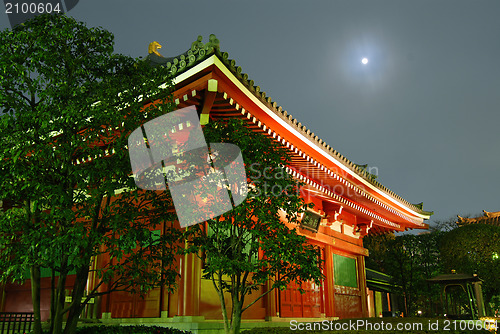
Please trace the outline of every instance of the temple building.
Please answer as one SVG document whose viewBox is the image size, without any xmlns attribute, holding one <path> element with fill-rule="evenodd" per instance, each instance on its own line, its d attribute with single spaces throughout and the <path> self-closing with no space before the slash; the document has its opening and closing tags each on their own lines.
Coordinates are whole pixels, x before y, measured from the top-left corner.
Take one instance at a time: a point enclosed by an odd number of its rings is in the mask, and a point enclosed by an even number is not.
<svg viewBox="0 0 500 334">
<path fill-rule="evenodd" d="M 271 138 L 287 148 L 293 160 L 286 170 L 305 184 L 303 191 L 306 202 L 314 203 L 314 207 L 304 215 L 301 226 L 290 226 L 306 237 L 308 242 L 320 248 L 324 263 L 324 281 L 321 287 L 311 284 L 304 286 L 305 294 L 299 294 L 297 286 L 291 285 L 285 291 L 274 291 L 256 303 L 243 314 L 243 319 L 260 321 L 305 318 L 327 319 L 365 317 L 369 316 L 368 290 L 365 267 L 365 257 L 369 256 L 367 249 L 363 248 L 362 239 L 365 235 L 428 228 L 424 222 L 433 213 L 422 210 L 422 205 L 412 204 L 379 183 L 366 166 L 354 164 L 303 125 L 274 101 L 229 57 L 228 53 L 221 51 L 217 38 L 213 34 L 205 44 L 200 36 L 185 53 L 172 58 L 163 57 L 158 50 L 160 46 L 158 42 L 151 43 L 146 60 L 155 66 L 165 66 L 170 69 L 174 79 L 174 101 L 179 108 L 195 106 L 199 112 L 201 125 L 218 119 L 237 118 L 244 120 L 253 131 Z M 202 262 L 196 256 L 185 256 L 180 269 L 180 278 L 177 291 L 170 293 L 161 287 L 151 291 L 145 298 L 122 292 L 113 293 L 94 302 L 92 316 L 109 321 L 152 323 L 198 323 L 222 319 L 219 300 L 211 282 L 202 278 Z M 24 308 L 29 306 L 29 285 L 22 288 L 10 286 L 5 289 L 0 310 L 12 312 L 19 309 L 9 300 L 9 294 L 14 295 L 16 288 L 26 301 Z M 41 297 L 48 297 L 46 290 Z M 196 328 L 191 325 L 185 329 Z"/>
<path fill-rule="evenodd" d="M 484 210 L 483 211 L 484 215 L 482 216 L 471 218 L 464 218 L 460 216 L 458 216 L 458 220 L 456 223 L 461 226 L 465 225 L 478 224 L 482 224 L 495 225 L 500 226 L 500 211 L 496 212 L 488 212 Z"/>
</svg>

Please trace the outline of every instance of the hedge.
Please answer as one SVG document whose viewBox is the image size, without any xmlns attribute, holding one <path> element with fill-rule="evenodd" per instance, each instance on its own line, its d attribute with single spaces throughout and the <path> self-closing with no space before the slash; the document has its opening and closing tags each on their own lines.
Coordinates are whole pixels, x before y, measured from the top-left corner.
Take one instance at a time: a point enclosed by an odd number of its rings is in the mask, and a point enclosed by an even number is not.
<svg viewBox="0 0 500 334">
<path fill-rule="evenodd" d="M 193 334 L 188 331 L 184 331 L 173 328 L 154 326 L 134 325 L 130 326 L 106 325 L 99 325 L 93 326 L 78 327 L 76 331 L 77 334 Z M 48 330 L 43 333 L 47 334 Z"/>
</svg>

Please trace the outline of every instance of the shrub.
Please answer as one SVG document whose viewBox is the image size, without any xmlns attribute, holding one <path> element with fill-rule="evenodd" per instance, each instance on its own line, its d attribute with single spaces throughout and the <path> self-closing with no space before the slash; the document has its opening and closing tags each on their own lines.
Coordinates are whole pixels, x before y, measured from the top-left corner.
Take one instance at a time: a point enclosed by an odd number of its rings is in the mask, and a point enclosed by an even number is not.
<svg viewBox="0 0 500 334">
<path fill-rule="evenodd" d="M 111 326 L 103 325 L 96 326 L 92 326 L 78 327 L 76 333 L 79 334 L 193 334 L 188 331 L 184 331 L 173 328 L 154 326 L 135 325 L 129 326 L 123 326 L 115 325 Z M 48 334 L 48 332 L 44 330 L 44 334 Z"/>
<path fill-rule="evenodd" d="M 173 328 L 154 326 L 135 325 L 133 326 L 111 326 L 102 325 L 98 326 L 90 326 L 82 327 L 77 329 L 77 334 L 137 334 L 191 334 L 191 332 L 184 331 Z"/>
</svg>

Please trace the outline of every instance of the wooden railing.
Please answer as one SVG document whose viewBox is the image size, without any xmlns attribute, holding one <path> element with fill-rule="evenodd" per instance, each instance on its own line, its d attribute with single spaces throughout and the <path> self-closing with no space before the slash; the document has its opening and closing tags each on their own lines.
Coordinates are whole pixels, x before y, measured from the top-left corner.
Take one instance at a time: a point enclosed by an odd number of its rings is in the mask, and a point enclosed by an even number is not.
<svg viewBox="0 0 500 334">
<path fill-rule="evenodd" d="M 31 332 L 32 324 L 34 320 L 34 313 L 9 312 L 0 312 L 0 334 L 16 334 L 20 333 L 22 334 Z"/>
</svg>

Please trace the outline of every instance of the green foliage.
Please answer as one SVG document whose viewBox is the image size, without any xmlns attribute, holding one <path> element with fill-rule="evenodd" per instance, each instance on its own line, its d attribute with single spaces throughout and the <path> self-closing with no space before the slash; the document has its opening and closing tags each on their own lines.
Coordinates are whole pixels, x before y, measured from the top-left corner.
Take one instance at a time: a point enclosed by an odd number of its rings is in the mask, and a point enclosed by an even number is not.
<svg viewBox="0 0 500 334">
<path fill-rule="evenodd" d="M 51 311 L 57 333 L 63 314 L 70 312 L 66 333 L 72 332 L 85 303 L 80 303 L 86 287 L 89 270 L 95 271 L 97 282 L 86 294 L 89 299 L 107 292 L 102 287 L 109 283 L 108 291 L 119 290 L 145 292 L 162 283 L 173 288 L 177 272 L 172 266 L 178 234 L 166 221 L 173 221 L 175 216 L 167 211 L 172 207 L 168 192 L 145 192 L 137 189 L 132 178 L 126 137 L 149 117 L 155 117 L 172 110 L 169 89 L 159 89 L 160 84 L 172 85 L 167 71 L 164 67 L 152 68 L 143 61 L 113 53 L 113 34 L 99 28 L 87 28 L 84 24 L 64 15 L 42 15 L 13 29 L 0 32 L 0 109 L 3 113 L 0 119 L 0 195 L 6 211 L 0 215 L 0 258 L 9 260 L 0 262 L 1 281 L 20 281 L 25 268 L 31 268 L 34 288 L 39 289 L 38 273 L 41 267 L 50 268 L 62 283 L 70 272 L 76 272 L 76 280 L 72 291 L 73 303 L 64 309 L 65 285 L 59 284 L 53 292 Z M 144 109 L 145 98 L 160 101 Z M 91 267 L 92 260 L 99 257 L 101 262 L 98 267 Z M 158 240 L 153 230 L 165 230 Z M 39 308 L 34 298 L 35 320 Z"/>
<path fill-rule="evenodd" d="M 366 267 L 374 268 L 392 276 L 395 292 L 400 294 L 404 297 L 405 315 L 414 315 L 419 308 L 425 310 L 429 315 L 433 315 L 440 310 L 437 304 L 440 302 L 438 286 L 429 284 L 426 279 L 436 276 L 441 272 L 440 262 L 439 241 L 443 233 L 438 231 L 416 235 L 409 234 L 397 236 L 393 234 L 388 234 L 364 237 L 364 246 L 369 250 L 370 255 L 366 260 Z"/>
<path fill-rule="evenodd" d="M 213 122 L 204 127 L 207 142 L 233 143 L 241 149 L 249 185 L 249 194 L 244 202 L 230 211 L 204 224 L 197 225 L 188 230 L 189 245 L 188 252 L 203 254 L 205 263 L 204 278 L 211 279 L 220 297 L 226 332 L 238 333 L 242 313 L 254 303 L 243 307 L 244 300 L 252 292 L 271 282 L 267 294 L 275 288 L 283 289 L 291 282 L 313 281 L 317 284 L 321 284 L 322 277 L 318 250 L 305 242 L 306 238 L 298 234 L 295 228 L 291 228 L 281 221 L 285 218 L 292 227 L 296 227 L 298 223 L 298 216 L 306 208 L 299 192 L 299 186 L 283 168 L 290 161 L 286 151 L 264 135 L 258 134 L 245 127 L 241 121 L 231 120 L 226 122 Z M 230 292 L 232 304 L 232 313 L 228 315 L 225 307 L 224 292 Z"/>
<path fill-rule="evenodd" d="M 107 326 L 103 325 L 101 326 L 94 326 L 82 327 L 77 330 L 77 334 L 92 334 L 96 333 L 103 334 L 126 334 L 130 333 L 139 334 L 187 334 L 192 333 L 188 331 L 184 331 L 173 328 L 154 326 L 145 326 L 141 325 L 127 326 Z"/>
<path fill-rule="evenodd" d="M 476 274 L 483 280 L 482 286 L 485 305 L 488 313 L 492 314 L 495 307 L 494 303 L 490 305 L 492 297 L 500 295 L 500 258 L 495 254 L 500 254 L 500 226 L 477 224 L 456 227 L 450 219 L 447 223 L 424 234 L 395 236 L 391 234 L 365 237 L 364 242 L 365 247 L 369 249 L 370 255 L 366 261 L 366 267 L 371 268 L 377 268 L 387 274 L 391 275 L 396 286 L 395 292 L 400 292 L 406 299 L 409 314 L 419 309 L 425 310 L 430 315 L 441 311 L 440 302 L 441 286 L 437 284 L 431 285 L 425 280 L 441 274 L 450 273 L 453 268 L 457 273 Z"/>
<path fill-rule="evenodd" d="M 102 325 L 92 326 L 79 327 L 76 331 L 77 334 L 138 334 L 190 334 L 190 331 L 184 331 L 173 328 L 156 326 L 150 326 L 138 325 L 124 326 L 112 325 L 114 326 Z"/>
<path fill-rule="evenodd" d="M 488 306 L 491 296 L 500 295 L 500 258 L 496 255 L 500 255 L 500 226 L 481 224 L 472 224 L 459 227 L 445 234 L 440 246 L 445 272 L 450 272 L 453 268 L 457 273 L 476 274 L 483 280 L 482 287 L 485 300 L 485 305 Z"/>
</svg>

